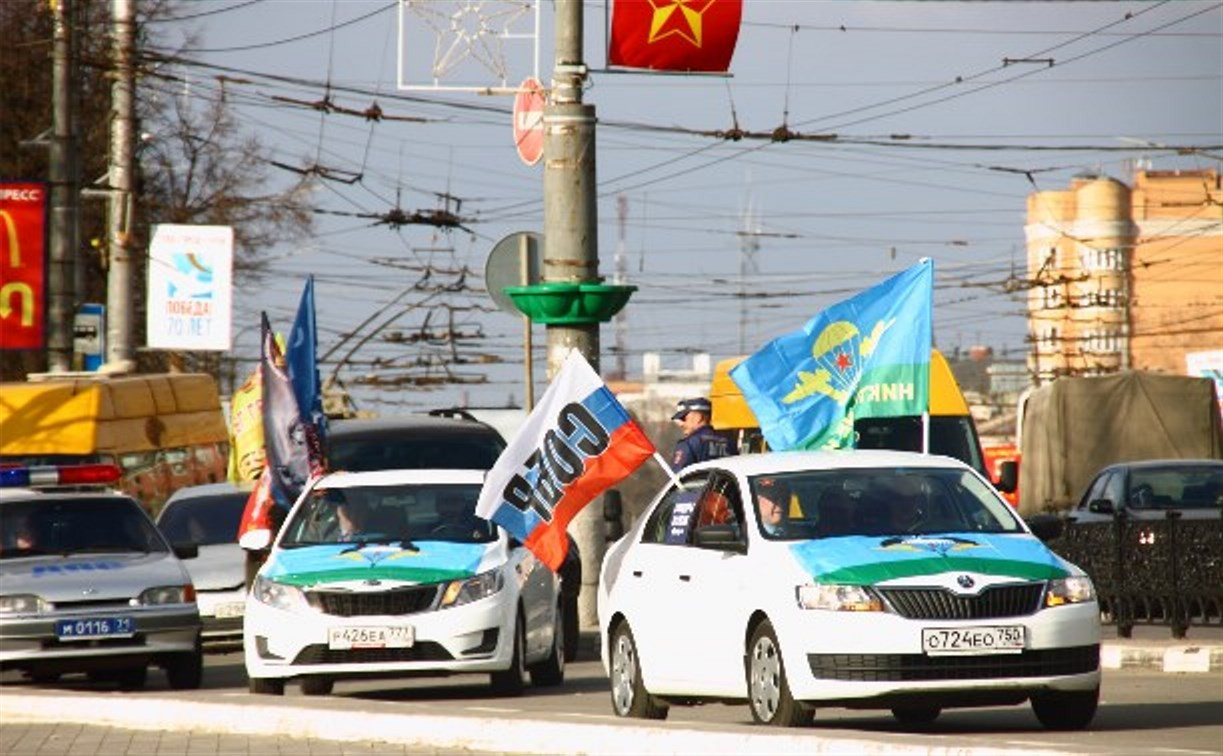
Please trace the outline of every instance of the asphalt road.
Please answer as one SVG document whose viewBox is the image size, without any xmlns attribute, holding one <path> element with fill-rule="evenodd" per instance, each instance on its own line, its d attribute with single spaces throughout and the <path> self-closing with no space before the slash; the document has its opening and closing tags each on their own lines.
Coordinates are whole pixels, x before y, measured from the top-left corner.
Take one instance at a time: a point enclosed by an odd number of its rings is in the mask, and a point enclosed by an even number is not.
<svg viewBox="0 0 1223 756">
<path fill-rule="evenodd" d="M 144 691 L 124 694 L 68 677 L 54 689 L 32 685 L 9 673 L 0 678 L 0 718 L 9 734 L 0 739 L 2 753 L 23 753 L 52 730 L 15 738 L 14 721 L 4 711 L 3 698 L 12 695 L 82 696 L 100 703 L 122 697 L 133 706 L 171 698 L 180 701 L 307 711 L 324 707 L 328 718 L 380 714 L 471 720 L 472 727 L 486 727 L 489 722 L 540 721 L 569 725 L 588 725 L 605 746 L 625 726 L 635 727 L 636 738 L 652 730 L 690 731 L 694 745 L 706 734 L 742 733 L 744 738 L 756 737 L 770 730 L 752 725 L 746 705 L 674 706 L 666 723 L 627 722 L 611 715 L 606 679 L 598 662 L 584 661 L 568 666 L 566 683 L 558 688 L 529 689 L 525 696 L 510 699 L 489 697 L 486 675 L 339 683 L 329 698 L 306 697 L 292 684 L 283 698 L 249 695 L 239 653 L 208 656 L 203 689 L 189 692 L 170 692 L 163 674 L 154 670 Z M 1027 706 L 949 711 L 924 731 L 905 730 L 886 712 L 821 709 L 812 728 L 788 733 L 811 738 L 812 750 L 827 750 L 816 743 L 834 744 L 837 751 L 853 750 L 855 742 L 865 751 L 910 750 L 915 746 L 946 753 L 978 749 L 1008 749 L 1082 753 L 1223 754 L 1223 674 L 1174 674 L 1150 670 L 1105 670 L 1101 709 L 1089 731 L 1076 733 L 1044 732 Z M 256 738 L 229 740 L 234 749 L 213 752 L 264 753 L 270 748 L 293 749 L 292 732 L 284 732 L 283 744 Z M 121 742 L 134 734 L 120 727 L 101 730 L 109 740 L 97 740 L 95 729 L 85 743 Z M 89 712 L 64 714 L 64 722 L 89 722 Z M 146 735 L 144 753 L 173 753 L 156 749 Z M 87 748 L 44 752 L 90 753 Z M 227 724 L 213 722 L 203 729 L 224 729 Z M 359 739 L 346 748 L 367 749 Z M 454 749 L 453 742 L 438 744 L 440 750 Z M 395 747 L 392 752 L 429 752 Z"/>
</svg>

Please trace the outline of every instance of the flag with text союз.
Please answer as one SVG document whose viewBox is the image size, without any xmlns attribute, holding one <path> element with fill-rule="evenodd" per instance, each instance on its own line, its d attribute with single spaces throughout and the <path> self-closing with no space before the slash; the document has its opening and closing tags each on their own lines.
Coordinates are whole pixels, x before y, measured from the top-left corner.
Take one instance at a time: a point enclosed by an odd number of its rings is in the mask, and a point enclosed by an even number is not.
<svg viewBox="0 0 1223 756">
<path fill-rule="evenodd" d="M 727 72 L 737 43 L 742 13 L 742 0 L 613 0 L 613 7 L 608 57 L 608 66 L 678 72 Z"/>
<path fill-rule="evenodd" d="M 927 259 L 871 288 L 820 312 L 799 330 L 773 340 L 732 369 L 731 376 L 751 408 L 770 447 L 776 450 L 852 447 L 855 418 L 921 415 L 928 409 L 930 356 L 932 345 L 933 262 Z"/>
<path fill-rule="evenodd" d="M 502 526 L 555 572 L 561 566 L 568 549 L 567 526 L 576 514 L 600 493 L 632 473 L 655 453 L 655 447 L 578 351 L 572 350 L 527 420 L 485 478 L 475 513 Z"/>
</svg>

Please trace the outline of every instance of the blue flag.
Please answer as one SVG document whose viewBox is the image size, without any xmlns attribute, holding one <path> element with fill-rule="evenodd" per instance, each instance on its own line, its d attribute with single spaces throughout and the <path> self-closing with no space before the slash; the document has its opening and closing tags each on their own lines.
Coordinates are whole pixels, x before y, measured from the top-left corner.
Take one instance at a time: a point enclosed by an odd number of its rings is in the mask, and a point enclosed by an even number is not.
<svg viewBox="0 0 1223 756">
<path fill-rule="evenodd" d="M 317 364 L 317 333 L 315 315 L 313 275 L 306 282 L 285 351 L 285 365 L 303 422 L 313 424 L 321 440 L 325 438 L 325 418 L 322 405 L 321 386 Z"/>
<path fill-rule="evenodd" d="M 928 409 L 930 356 L 932 345 L 933 261 L 927 260 L 849 299 L 829 307 L 807 322 L 801 330 L 779 337 L 735 367 L 730 373 L 755 415 L 770 449 L 780 450 L 852 447 L 854 418 L 920 415 Z"/>
</svg>

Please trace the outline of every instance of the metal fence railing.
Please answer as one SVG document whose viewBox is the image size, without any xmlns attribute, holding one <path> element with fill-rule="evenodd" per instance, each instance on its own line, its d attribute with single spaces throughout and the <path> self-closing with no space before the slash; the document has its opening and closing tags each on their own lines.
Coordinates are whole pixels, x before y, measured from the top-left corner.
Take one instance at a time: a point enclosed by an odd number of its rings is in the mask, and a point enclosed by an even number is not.
<svg viewBox="0 0 1223 756">
<path fill-rule="evenodd" d="M 1223 518 L 1206 520 L 1181 518 L 1179 512 L 1170 512 L 1163 520 L 1139 520 L 1117 517 L 1111 522 L 1093 523 L 1066 522 L 1062 534 L 1047 544 L 1058 554 L 1080 567 L 1091 576 L 1099 597 L 1103 622 L 1115 624 L 1121 637 L 1129 637 L 1135 624 L 1169 625 L 1175 638 L 1184 638 L 1190 625 L 1223 625 Z"/>
</svg>

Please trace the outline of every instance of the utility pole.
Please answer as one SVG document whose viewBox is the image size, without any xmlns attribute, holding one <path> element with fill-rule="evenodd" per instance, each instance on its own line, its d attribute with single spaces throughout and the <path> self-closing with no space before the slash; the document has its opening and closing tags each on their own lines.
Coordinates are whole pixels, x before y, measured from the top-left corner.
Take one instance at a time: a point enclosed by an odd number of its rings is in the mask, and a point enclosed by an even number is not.
<svg viewBox="0 0 1223 756">
<path fill-rule="evenodd" d="M 583 61 L 583 0 L 555 0 L 555 56 L 550 97 L 544 111 L 544 241 L 543 282 L 595 283 L 598 279 L 597 222 L 595 154 L 595 107 L 581 103 L 587 69 Z M 583 584 L 579 597 L 580 625 L 588 627 L 597 625 L 595 606 L 599 570 L 605 546 L 602 535 L 602 500 L 587 505 L 570 525 L 582 555 Z M 547 326 L 547 370 L 549 380 L 558 372 L 569 350 L 575 347 L 598 373 L 599 369 L 599 322 L 584 324 Z"/>
<path fill-rule="evenodd" d="M 133 272 L 131 240 L 134 134 L 134 78 L 132 65 L 134 46 L 134 0 L 113 0 L 114 58 L 114 81 L 112 85 L 110 136 L 108 252 L 106 364 L 127 369 L 133 368 Z"/>
<path fill-rule="evenodd" d="M 49 154 L 50 206 L 48 292 L 46 315 L 48 372 L 65 372 L 72 369 L 73 324 L 76 295 L 75 257 L 79 248 L 79 197 L 76 138 L 73 109 L 76 91 L 75 60 L 73 53 L 74 14 L 72 0 L 59 0 L 51 5 L 54 16 L 52 64 L 53 122 Z"/>
</svg>

